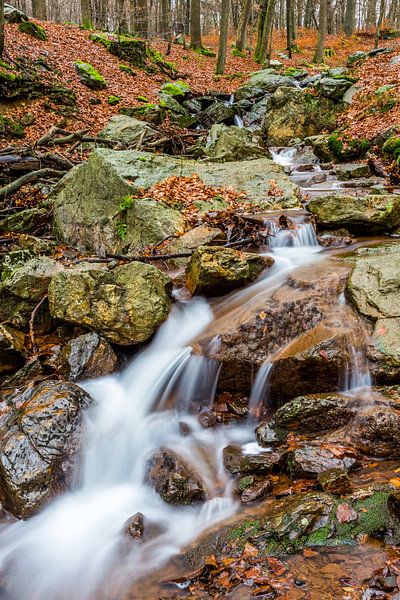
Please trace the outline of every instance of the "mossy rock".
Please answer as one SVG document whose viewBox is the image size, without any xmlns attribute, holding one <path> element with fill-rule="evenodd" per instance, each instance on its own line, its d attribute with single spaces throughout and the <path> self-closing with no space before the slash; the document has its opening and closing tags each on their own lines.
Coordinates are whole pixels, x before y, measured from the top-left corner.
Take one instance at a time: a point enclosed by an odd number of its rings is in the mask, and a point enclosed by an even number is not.
<svg viewBox="0 0 400 600">
<path fill-rule="evenodd" d="M 166 116 L 166 112 L 164 108 L 159 105 L 151 103 L 147 103 L 143 105 L 138 107 L 128 107 L 120 109 L 120 113 L 155 125 L 159 125 L 165 120 Z"/>
<path fill-rule="evenodd" d="M 116 105 L 121 102 L 121 97 L 112 95 L 110 95 L 107 100 L 108 104 L 112 106 Z"/>
<path fill-rule="evenodd" d="M 46 92 L 48 98 L 57 105 L 61 105 L 65 106 L 74 107 L 76 104 L 77 99 L 76 94 L 72 89 L 64 86 L 55 84 L 48 88 Z"/>
<path fill-rule="evenodd" d="M 75 68 L 81 83 L 92 89 L 104 89 L 107 85 L 105 80 L 99 72 L 90 64 L 79 60 L 75 62 Z"/>
<path fill-rule="evenodd" d="M 18 27 L 19 31 L 42 41 L 47 41 L 48 37 L 46 32 L 44 28 L 37 23 L 33 21 L 25 21 L 20 23 Z"/>
<path fill-rule="evenodd" d="M 132 68 L 122 64 L 120 66 L 119 64 L 119 69 L 123 72 L 124 72 L 132 76 L 137 76 L 137 74 Z"/>
<path fill-rule="evenodd" d="M 176 81 L 174 82 L 168 82 L 164 84 L 161 88 L 161 93 L 170 96 L 174 98 L 182 99 L 186 97 L 190 92 L 190 86 L 182 81 Z"/>
<path fill-rule="evenodd" d="M 339 161 L 344 162 L 364 158 L 370 147 L 370 143 L 367 139 L 359 140 L 353 140 L 341 135 L 338 133 L 333 133 L 328 139 L 328 147 Z"/>
<path fill-rule="evenodd" d="M 0 137 L 11 138 L 17 138 L 17 139 L 25 137 L 24 125 L 19 122 L 17 122 L 10 118 L 0 115 Z"/>
</svg>

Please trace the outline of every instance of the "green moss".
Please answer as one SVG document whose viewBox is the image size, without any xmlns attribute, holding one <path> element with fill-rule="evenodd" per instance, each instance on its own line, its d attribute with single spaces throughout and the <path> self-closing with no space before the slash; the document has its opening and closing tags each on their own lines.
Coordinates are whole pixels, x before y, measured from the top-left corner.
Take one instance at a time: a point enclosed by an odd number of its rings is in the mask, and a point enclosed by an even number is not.
<svg viewBox="0 0 400 600">
<path fill-rule="evenodd" d="M 121 100 L 121 97 L 116 96 L 112 95 L 110 95 L 107 100 L 108 104 L 113 106 L 114 105 L 118 104 Z"/>
<path fill-rule="evenodd" d="M 96 89 L 101 89 L 105 88 L 107 84 L 105 80 L 102 76 L 91 64 L 79 60 L 75 62 L 75 68 L 77 72 L 81 82 L 91 88 Z"/>
<path fill-rule="evenodd" d="M 94 42 L 102 45 L 106 48 L 109 49 L 111 44 L 111 41 L 107 34 L 96 33 L 89 35 L 89 39 Z"/>
<path fill-rule="evenodd" d="M 396 152 L 398 157 L 400 150 L 400 136 L 392 136 L 387 140 L 383 146 L 383 152 L 386 154 L 392 154 L 396 156 Z"/>
<path fill-rule="evenodd" d="M 246 57 L 246 53 L 244 51 L 240 51 L 238 48 L 234 47 L 231 50 L 231 55 L 235 57 L 239 57 L 244 58 Z"/>
<path fill-rule="evenodd" d="M 207 48 L 202 45 L 199 47 L 193 47 L 193 45 L 190 45 L 190 48 L 195 52 L 200 55 L 203 56 L 211 57 L 215 57 L 216 55 L 211 49 Z"/>
<path fill-rule="evenodd" d="M 343 161 L 355 160 L 359 158 L 364 158 L 370 147 L 370 143 L 367 139 L 359 140 L 352 140 L 345 137 L 347 136 L 340 136 L 339 133 L 333 133 L 328 139 L 328 146 L 336 158 Z"/>
<path fill-rule="evenodd" d="M 122 64 L 121 65 L 120 63 L 119 68 L 122 72 L 126 72 L 128 74 L 132 76 L 137 76 L 137 74 L 132 68 Z"/>
<path fill-rule="evenodd" d="M 20 23 L 18 27 L 19 31 L 42 41 L 47 41 L 48 37 L 44 28 L 38 24 L 32 21 L 25 21 Z"/>
<path fill-rule="evenodd" d="M 183 81 L 177 80 L 179 81 L 165 83 L 161 88 L 161 92 L 175 98 L 182 98 L 186 96 L 190 91 L 190 86 Z"/>
<path fill-rule="evenodd" d="M 148 104 L 149 104 L 149 99 L 144 96 L 138 95 L 140 96 L 136 96 L 136 100 L 143 103 Z"/>
<path fill-rule="evenodd" d="M 290 67 L 286 69 L 285 68 L 284 75 L 294 77 L 299 77 L 308 75 L 308 72 L 304 69 L 302 69 L 294 67 Z"/>
<path fill-rule="evenodd" d="M 0 115 L 0 137 L 22 138 L 25 136 L 24 126 L 22 124 L 7 117 Z"/>
</svg>

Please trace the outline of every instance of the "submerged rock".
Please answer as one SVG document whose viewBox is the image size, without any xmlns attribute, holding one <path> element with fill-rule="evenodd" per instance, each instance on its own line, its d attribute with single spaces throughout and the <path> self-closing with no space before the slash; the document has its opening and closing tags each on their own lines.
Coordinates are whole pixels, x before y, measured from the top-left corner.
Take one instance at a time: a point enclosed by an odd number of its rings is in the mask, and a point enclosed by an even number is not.
<svg viewBox="0 0 400 600">
<path fill-rule="evenodd" d="M 109 341 L 122 345 L 136 344 L 149 338 L 154 332 L 157 326 L 166 319 L 170 309 L 171 280 L 155 267 L 140 262 L 132 262 L 112 270 L 98 269 L 85 266 L 61 272 L 54 276 L 49 287 L 49 305 L 51 315 L 55 318 L 96 329 Z"/>
<path fill-rule="evenodd" d="M 36 512 L 57 493 L 65 489 L 68 483 L 72 466 L 79 448 L 82 423 L 82 411 L 90 404 L 90 398 L 86 392 L 74 384 L 54 381 L 46 381 L 34 388 L 30 386 L 21 393 L 16 393 L 8 403 L 17 406 L 22 402 L 21 407 L 12 409 L 2 421 L 0 427 L 0 496 L 5 507 L 16 516 L 25 518 Z"/>
<path fill-rule="evenodd" d="M 58 371 L 67 379 L 71 381 L 76 381 L 89 379 L 104 376 L 112 373 L 117 369 L 118 363 L 118 359 L 110 344 L 96 333 L 93 332 L 79 336 L 68 342 L 61 351 L 58 363 L 59 364 Z"/>
<path fill-rule="evenodd" d="M 254 280 L 263 270 L 273 264 L 273 259 L 255 254 L 240 251 L 230 248 L 204 246 L 197 249 L 193 254 L 186 269 L 186 285 L 189 291 L 193 294 L 220 295 L 233 289 L 247 284 Z"/>
<path fill-rule="evenodd" d="M 313 198 L 307 205 L 307 210 L 315 216 L 317 223 L 325 227 L 334 228 L 346 228 L 357 233 L 367 233 L 393 230 L 400 225 L 400 197 L 395 195 L 370 195 L 361 197 L 332 194 Z"/>
<path fill-rule="evenodd" d="M 134 151 L 118 151 L 100 149 L 94 151 L 86 162 L 71 170 L 57 185 L 53 198 L 55 229 L 60 239 L 82 250 L 93 251 L 100 254 L 107 252 L 112 253 L 129 250 L 132 245 L 138 249 L 184 231 L 184 221 L 179 212 L 152 200 L 135 200 L 121 212 L 121 204 L 124 198 L 138 194 L 139 190 L 146 189 L 172 176 L 191 176 L 196 173 L 206 185 L 231 187 L 240 192 L 246 192 L 249 201 L 258 206 L 265 207 L 278 202 L 285 206 L 299 206 L 299 190 L 284 173 L 282 168 L 267 158 L 218 164 Z M 268 197 L 268 189 L 277 187 L 282 191 L 281 195 Z M 124 223 L 123 240 L 119 234 L 118 223 Z"/>
<path fill-rule="evenodd" d="M 167 448 L 162 448 L 151 457 L 148 463 L 148 480 L 164 501 L 170 504 L 189 504 L 201 502 L 205 501 L 205 492 L 202 481 L 194 470 L 188 465 L 174 452 Z"/>
</svg>

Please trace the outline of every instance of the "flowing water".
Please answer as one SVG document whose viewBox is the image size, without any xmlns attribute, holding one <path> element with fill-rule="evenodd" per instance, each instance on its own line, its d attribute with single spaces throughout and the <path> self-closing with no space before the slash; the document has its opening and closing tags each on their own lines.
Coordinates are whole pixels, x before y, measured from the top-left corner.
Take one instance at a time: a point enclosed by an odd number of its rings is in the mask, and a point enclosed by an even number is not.
<svg viewBox="0 0 400 600">
<path fill-rule="evenodd" d="M 193 401 L 204 407 L 210 406 L 214 399 L 220 366 L 214 361 L 192 355 L 190 344 L 195 337 L 205 331 L 218 330 L 218 321 L 227 317 L 234 319 L 260 296 L 266 297 L 286 281 L 289 274 L 299 266 L 310 265 L 324 259 L 313 226 L 301 215 L 290 229 L 282 229 L 274 220 L 265 224 L 269 234 L 269 246 L 276 263 L 256 283 L 215 303 L 212 311 L 207 303 L 200 299 L 176 306 L 150 346 L 137 357 L 123 373 L 82 384 L 95 401 L 87 414 L 82 455 L 72 490 L 56 499 L 40 513 L 26 522 L 20 521 L 4 529 L 0 535 L 0 564 L 7 577 L 7 598 L 14 600 L 84 600 L 121 598 L 124 590 L 134 579 L 163 564 L 209 526 L 234 514 L 240 508 L 232 490 L 232 480 L 223 468 L 222 448 L 235 441 L 254 452 L 254 422 L 204 429 L 190 412 Z M 207 501 L 199 507 L 175 507 L 164 503 L 146 481 L 147 465 L 150 455 L 163 446 L 174 450 L 200 473 L 207 492 Z M 140 544 L 127 544 L 123 532 L 126 521 L 137 512 L 142 512 L 154 535 Z M 261 405 L 268 400 L 268 382 L 273 367 L 266 361 L 256 376 L 250 400 L 250 414 L 256 415 Z M 355 348 L 343 386 L 348 389 L 370 385 L 365 361 Z M 280 164 L 292 164 L 297 152 L 292 149 L 275 155 Z M 217 333 L 212 343 L 218 344 Z"/>
</svg>

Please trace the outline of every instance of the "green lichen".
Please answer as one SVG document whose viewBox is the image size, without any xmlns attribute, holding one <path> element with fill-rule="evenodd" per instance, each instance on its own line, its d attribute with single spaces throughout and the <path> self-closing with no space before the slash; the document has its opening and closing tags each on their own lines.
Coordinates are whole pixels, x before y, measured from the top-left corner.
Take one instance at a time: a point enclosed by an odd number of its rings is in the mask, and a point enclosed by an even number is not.
<svg viewBox="0 0 400 600">
<path fill-rule="evenodd" d="M 96 33 L 89 35 L 89 39 L 94 42 L 102 45 L 106 48 L 109 49 L 111 44 L 111 41 L 107 35 L 107 34 Z"/>
<path fill-rule="evenodd" d="M 20 23 L 18 27 L 19 31 L 42 41 L 47 41 L 48 37 L 44 28 L 38 24 L 32 21 L 25 21 Z"/>
<path fill-rule="evenodd" d="M 396 159 L 400 154 L 400 136 L 392 136 L 387 140 L 383 146 L 383 152 L 388 155 L 393 155 Z"/>
</svg>

